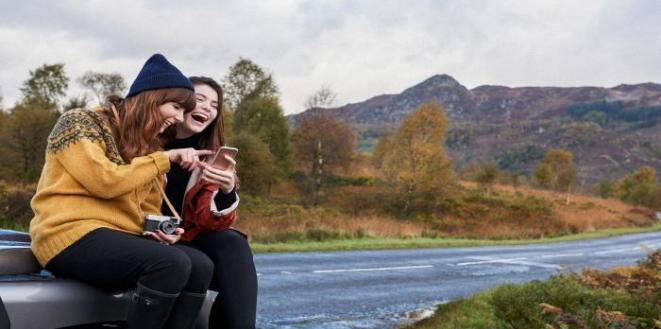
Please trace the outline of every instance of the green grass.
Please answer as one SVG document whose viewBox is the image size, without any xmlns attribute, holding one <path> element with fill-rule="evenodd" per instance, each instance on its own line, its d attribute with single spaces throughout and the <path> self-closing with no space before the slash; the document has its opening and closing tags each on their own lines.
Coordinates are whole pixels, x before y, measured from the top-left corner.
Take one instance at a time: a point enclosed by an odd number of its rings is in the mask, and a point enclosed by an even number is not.
<svg viewBox="0 0 661 329">
<path fill-rule="evenodd" d="M 657 304 L 658 298 L 650 297 L 637 291 L 630 292 L 605 288 L 594 289 L 580 284 L 575 278 L 564 276 L 556 276 L 544 281 L 535 281 L 521 285 L 507 284 L 474 295 L 467 298 L 439 305 L 433 316 L 406 327 L 408 329 L 489 329 L 493 328 L 504 329 L 518 328 L 535 329 L 557 328 L 655 328 L 655 321 L 661 309 L 661 305 Z M 628 320 L 607 321 L 599 315 L 600 310 L 621 312 L 627 316 Z M 563 315 L 543 312 L 542 303 L 549 304 L 560 309 Z M 585 326 L 574 326 L 575 321 L 581 322 Z"/>
<path fill-rule="evenodd" d="M 29 228 L 29 224 L 25 223 L 20 223 L 16 221 L 7 220 L 2 218 L 0 218 L 0 229 L 6 229 L 13 230 L 21 232 L 28 232 Z"/>
<path fill-rule="evenodd" d="M 494 309 L 490 302 L 492 298 L 493 290 L 489 290 L 474 295 L 469 298 L 438 305 L 434 315 L 431 317 L 420 321 L 410 327 L 412 329 L 434 329 L 438 328 L 451 329 L 488 329 L 495 328 L 497 320 L 494 314 Z"/>
<path fill-rule="evenodd" d="M 451 238 L 409 238 L 405 239 L 387 238 L 369 238 L 320 241 L 301 241 L 282 243 L 251 243 L 253 251 L 258 253 L 269 252 L 319 251 L 366 250 L 391 249 L 426 248 L 451 247 L 498 246 L 563 242 L 601 238 L 627 234 L 661 231 L 661 222 L 652 226 L 639 228 L 629 228 L 609 229 L 550 238 L 534 239 L 510 240 L 469 239 Z"/>
</svg>

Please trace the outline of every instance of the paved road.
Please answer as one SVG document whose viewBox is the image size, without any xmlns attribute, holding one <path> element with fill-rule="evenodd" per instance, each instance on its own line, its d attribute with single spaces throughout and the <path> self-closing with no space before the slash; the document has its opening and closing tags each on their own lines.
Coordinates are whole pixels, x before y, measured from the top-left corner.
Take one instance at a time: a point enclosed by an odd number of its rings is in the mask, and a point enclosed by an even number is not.
<svg viewBox="0 0 661 329">
<path fill-rule="evenodd" d="M 259 282 L 258 328 L 316 328 L 333 329 L 356 328 L 390 328 L 408 321 L 410 311 L 431 310 L 435 304 L 463 297 L 503 283 L 517 283 L 546 278 L 567 268 L 577 270 L 587 266 L 603 269 L 632 264 L 645 255 L 640 245 L 646 245 L 652 248 L 661 248 L 661 232 L 656 232 L 577 242 L 506 247 L 457 248 L 313 253 L 259 254 L 255 256 Z"/>
</svg>

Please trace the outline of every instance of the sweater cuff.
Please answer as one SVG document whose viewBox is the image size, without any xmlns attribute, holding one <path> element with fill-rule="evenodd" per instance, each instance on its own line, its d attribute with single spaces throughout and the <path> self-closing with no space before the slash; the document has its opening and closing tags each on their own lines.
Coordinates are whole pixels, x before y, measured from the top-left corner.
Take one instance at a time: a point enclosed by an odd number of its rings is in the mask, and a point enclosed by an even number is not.
<svg viewBox="0 0 661 329">
<path fill-rule="evenodd" d="M 166 153 L 161 151 L 157 151 L 149 155 L 154 161 L 155 164 L 157 168 L 158 172 L 159 175 L 166 174 L 170 169 L 170 163 L 169 158 L 166 154 Z"/>
</svg>

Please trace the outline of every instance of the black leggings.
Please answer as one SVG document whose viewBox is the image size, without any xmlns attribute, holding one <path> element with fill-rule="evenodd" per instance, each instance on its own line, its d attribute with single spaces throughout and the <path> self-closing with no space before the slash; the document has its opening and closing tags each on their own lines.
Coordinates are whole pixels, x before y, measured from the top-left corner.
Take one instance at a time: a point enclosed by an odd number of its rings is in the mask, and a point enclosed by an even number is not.
<svg viewBox="0 0 661 329">
<path fill-rule="evenodd" d="M 219 293 L 213 305 L 210 318 L 209 329 L 243 328 L 241 329 L 255 328 L 257 296 L 257 277 L 252 253 L 247 240 L 244 236 L 232 230 L 205 232 L 197 235 L 193 241 L 182 243 L 204 252 L 214 263 L 214 273 L 210 289 L 217 290 Z"/>
<path fill-rule="evenodd" d="M 205 254 L 193 248 L 178 244 L 173 246 L 165 245 L 147 238 L 105 228 L 100 228 L 89 233 L 56 256 L 46 265 L 46 269 L 59 276 L 72 278 L 98 286 L 116 289 L 122 289 L 134 287 L 137 283 L 154 290 L 167 293 L 178 293 L 185 291 L 196 293 L 205 293 L 211 281 L 213 270 L 213 263 Z"/>
</svg>

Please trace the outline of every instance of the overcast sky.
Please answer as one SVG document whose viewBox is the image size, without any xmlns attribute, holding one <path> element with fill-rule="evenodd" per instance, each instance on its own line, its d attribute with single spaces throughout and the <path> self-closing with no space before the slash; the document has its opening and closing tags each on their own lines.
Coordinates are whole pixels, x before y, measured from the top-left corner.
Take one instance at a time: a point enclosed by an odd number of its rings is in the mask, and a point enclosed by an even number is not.
<svg viewBox="0 0 661 329">
<path fill-rule="evenodd" d="M 360 1 L 305 0 L 239 1 L 51 0 L 38 1 L 0 0 L 0 91 L 6 108 L 20 98 L 20 87 L 30 71 L 45 63 L 63 63 L 70 78 L 70 95 L 75 96 L 83 92 L 75 80 L 86 71 L 120 72 L 130 84 L 144 62 L 152 53 L 161 52 L 187 75 L 206 75 L 220 80 L 239 57 L 249 58 L 273 74 L 280 89 L 281 100 L 286 114 L 300 112 L 307 97 L 325 84 L 338 94 L 336 105 L 358 102 L 383 93 L 397 93 L 435 74 L 447 73 L 469 88 L 484 84 L 515 86 L 612 86 L 622 83 L 661 82 L 661 0 L 627 0 L 536 1 L 522 0 L 390 1 L 386 0 Z"/>
</svg>

